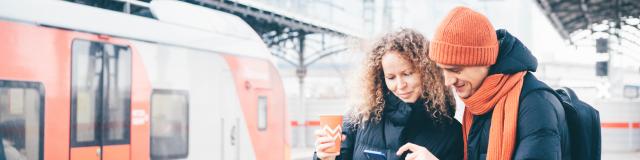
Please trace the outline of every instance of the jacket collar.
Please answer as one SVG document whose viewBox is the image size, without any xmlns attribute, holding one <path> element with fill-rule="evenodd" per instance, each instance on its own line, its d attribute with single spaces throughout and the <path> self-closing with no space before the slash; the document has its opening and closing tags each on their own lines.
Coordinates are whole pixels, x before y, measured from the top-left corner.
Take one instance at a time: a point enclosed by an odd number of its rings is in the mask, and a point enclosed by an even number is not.
<svg viewBox="0 0 640 160">
<path fill-rule="evenodd" d="M 403 126 L 407 124 L 411 116 L 412 111 L 419 111 L 424 109 L 418 107 L 423 107 L 425 102 L 421 97 L 414 103 L 406 103 L 401 100 L 397 97 L 391 93 L 385 94 L 385 99 L 384 116 L 396 126 Z"/>
</svg>

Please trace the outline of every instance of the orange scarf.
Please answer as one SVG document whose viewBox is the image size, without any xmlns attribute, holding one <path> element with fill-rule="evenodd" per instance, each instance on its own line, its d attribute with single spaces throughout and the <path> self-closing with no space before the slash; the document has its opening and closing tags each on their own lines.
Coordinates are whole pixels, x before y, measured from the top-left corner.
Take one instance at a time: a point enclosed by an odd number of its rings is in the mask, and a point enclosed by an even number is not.
<svg viewBox="0 0 640 160">
<path fill-rule="evenodd" d="M 523 83 L 523 78 L 527 71 L 522 71 L 511 75 L 497 74 L 488 76 L 483 82 L 478 90 L 470 97 L 463 100 L 466 105 L 463 118 L 464 150 L 464 160 L 468 159 L 467 150 L 468 146 L 467 139 L 472 123 L 473 119 L 472 115 L 483 115 L 493 109 L 487 152 L 487 160 L 511 160 L 515 145 L 516 131 L 519 102 L 519 98 Z"/>
</svg>

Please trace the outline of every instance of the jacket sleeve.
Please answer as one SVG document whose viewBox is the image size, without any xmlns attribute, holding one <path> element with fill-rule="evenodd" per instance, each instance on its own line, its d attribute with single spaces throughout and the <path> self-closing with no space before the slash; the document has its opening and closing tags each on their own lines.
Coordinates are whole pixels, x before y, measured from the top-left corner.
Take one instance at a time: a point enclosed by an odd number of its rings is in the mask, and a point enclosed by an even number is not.
<svg viewBox="0 0 640 160">
<path fill-rule="evenodd" d="M 357 128 L 355 128 L 356 126 L 350 125 L 346 119 L 343 123 L 343 128 L 342 132 L 346 137 L 346 139 L 341 143 L 340 154 L 340 155 L 336 157 L 336 160 L 352 160 L 355 143 Z M 317 156 L 316 152 L 314 150 L 313 159 L 316 160 L 320 160 Z"/>
<path fill-rule="evenodd" d="M 516 143 L 513 159 L 517 160 L 532 159 L 538 159 L 553 160 L 562 159 L 561 142 L 559 123 L 561 122 L 556 108 L 562 109 L 562 106 L 559 100 L 552 94 L 546 91 L 532 91 L 521 101 L 518 116 Z"/>
</svg>

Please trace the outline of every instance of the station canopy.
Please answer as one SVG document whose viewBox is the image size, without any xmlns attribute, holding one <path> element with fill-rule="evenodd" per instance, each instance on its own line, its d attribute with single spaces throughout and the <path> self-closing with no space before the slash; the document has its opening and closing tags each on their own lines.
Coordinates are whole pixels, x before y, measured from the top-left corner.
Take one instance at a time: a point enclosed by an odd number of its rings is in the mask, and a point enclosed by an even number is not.
<svg viewBox="0 0 640 160">
<path fill-rule="evenodd" d="M 640 0 L 536 0 L 536 2 L 563 38 L 570 39 L 572 35 L 583 30 L 587 30 L 598 31 L 599 27 L 593 28 L 599 24 L 604 24 L 606 31 L 608 26 L 613 29 L 619 29 L 625 26 L 633 27 L 637 31 L 639 22 L 638 18 L 640 15 Z"/>
</svg>

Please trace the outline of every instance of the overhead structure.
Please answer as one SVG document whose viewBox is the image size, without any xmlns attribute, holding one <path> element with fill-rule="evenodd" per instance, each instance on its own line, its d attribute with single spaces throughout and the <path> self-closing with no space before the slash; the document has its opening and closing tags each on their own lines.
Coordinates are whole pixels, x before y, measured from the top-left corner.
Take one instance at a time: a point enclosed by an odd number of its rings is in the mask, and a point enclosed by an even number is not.
<svg viewBox="0 0 640 160">
<path fill-rule="evenodd" d="M 536 0 L 537 4 L 541 7 L 556 29 L 563 38 L 568 39 L 577 31 L 584 30 L 593 30 L 593 24 L 602 23 L 609 23 L 614 28 L 619 28 L 625 25 L 629 25 L 638 29 L 638 24 L 627 24 L 625 20 L 632 18 L 638 18 L 640 15 L 640 1 L 636 0 Z"/>
<path fill-rule="evenodd" d="M 608 76 L 608 72 L 611 61 L 611 53 L 625 54 L 636 61 L 640 62 L 640 58 L 636 51 L 640 49 L 640 0 L 536 0 L 538 5 L 549 19 L 562 38 L 569 41 L 572 45 L 581 46 L 581 45 L 592 46 L 596 48 L 595 53 L 605 53 L 609 59 L 597 62 L 596 75 L 603 77 Z"/>
<path fill-rule="evenodd" d="M 312 34 L 316 33 L 323 34 L 329 34 L 337 36 L 362 37 L 362 33 L 355 30 L 324 22 L 312 19 L 290 12 L 254 1 L 246 0 L 237 0 L 233 1 L 221 0 L 184 0 L 184 1 L 231 13 L 239 16 L 249 23 L 259 34 L 263 35 L 268 44 L 277 42 L 267 38 L 279 35 L 287 30 L 290 31 L 303 32 L 306 34 Z"/>
<path fill-rule="evenodd" d="M 619 84 L 610 76 L 612 67 L 611 63 L 640 63 L 640 54 L 636 51 L 640 50 L 640 0 L 535 0 L 538 5 L 563 39 L 568 40 L 569 43 L 577 47 L 590 47 L 594 48 L 593 53 L 598 54 L 600 58 L 595 64 L 595 76 L 601 77 L 601 84 L 599 88 L 599 96 L 606 99 L 610 94 L 610 89 L 612 85 Z M 613 56 L 623 55 L 625 58 L 619 58 L 612 62 Z"/>
</svg>

